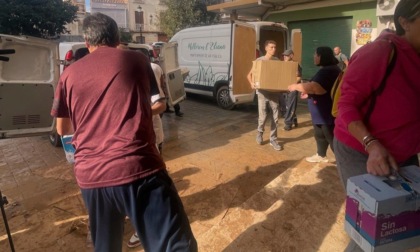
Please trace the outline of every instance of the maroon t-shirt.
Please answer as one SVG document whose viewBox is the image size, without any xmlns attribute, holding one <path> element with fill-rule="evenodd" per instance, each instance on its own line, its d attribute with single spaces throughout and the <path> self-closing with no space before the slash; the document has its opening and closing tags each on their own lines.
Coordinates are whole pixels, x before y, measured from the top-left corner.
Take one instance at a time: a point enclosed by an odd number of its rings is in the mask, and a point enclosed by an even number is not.
<svg viewBox="0 0 420 252">
<path fill-rule="evenodd" d="M 80 187 L 85 189 L 120 185 L 129 183 L 154 173 L 166 167 L 155 145 L 155 137 L 153 129 L 150 96 L 159 92 L 148 60 L 142 53 L 108 47 L 100 47 L 92 53 L 74 63 L 64 71 L 60 78 L 55 94 L 51 115 L 55 117 L 70 117 L 75 131 L 72 142 L 76 149 L 75 156 L 75 176 Z"/>
</svg>

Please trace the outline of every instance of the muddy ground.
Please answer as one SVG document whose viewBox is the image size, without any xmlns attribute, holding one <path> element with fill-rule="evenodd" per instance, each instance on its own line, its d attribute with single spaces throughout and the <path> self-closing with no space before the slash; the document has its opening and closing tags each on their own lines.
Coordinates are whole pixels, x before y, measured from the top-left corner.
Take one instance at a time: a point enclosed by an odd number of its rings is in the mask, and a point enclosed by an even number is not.
<svg viewBox="0 0 420 252">
<path fill-rule="evenodd" d="M 199 245 L 199 251 L 256 251 L 343 251 L 349 239 L 343 230 L 345 194 L 337 176 L 333 154 L 327 153 L 332 162 L 320 164 L 309 164 L 303 158 L 316 153 L 310 118 L 305 105 L 300 104 L 298 109 L 299 127 L 288 132 L 279 130 L 279 139 L 285 149 L 279 152 L 272 149 L 267 140 L 269 133 L 264 134 L 265 142 L 260 146 L 255 143 L 257 112 L 255 105 L 241 106 L 231 111 L 221 110 L 212 101 L 198 97 L 191 97 L 180 105 L 185 117 L 177 117 L 173 114 L 165 114 L 163 118 L 166 137 L 163 154 L 170 174 L 180 194 Z M 0 189 L 10 202 L 5 208 L 16 251 L 93 251 L 87 240 L 87 215 L 73 175 L 72 166 L 67 163 L 62 149 L 51 146 L 45 136 L 0 140 Z M 10 251 L 8 241 L 3 223 L 0 223 L 0 251 Z M 124 241 L 128 240 L 134 230 L 127 220 Z M 129 250 L 124 243 L 122 251 L 142 251 L 142 247 Z"/>
</svg>

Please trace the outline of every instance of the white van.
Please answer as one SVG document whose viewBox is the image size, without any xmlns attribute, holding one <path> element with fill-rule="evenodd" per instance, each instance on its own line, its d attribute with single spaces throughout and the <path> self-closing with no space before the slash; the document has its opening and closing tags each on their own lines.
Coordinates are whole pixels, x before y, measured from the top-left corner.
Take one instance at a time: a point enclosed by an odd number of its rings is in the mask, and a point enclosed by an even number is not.
<svg viewBox="0 0 420 252">
<path fill-rule="evenodd" d="M 5 138 L 47 134 L 55 131 L 54 117 L 49 116 L 53 102 L 55 89 L 60 75 L 60 65 L 67 60 L 72 61 L 67 49 L 73 51 L 73 49 L 83 48 L 84 43 L 78 43 L 62 49 L 62 55 L 59 55 L 59 43 L 54 41 L 25 36 L 16 36 L 0 34 L 0 139 Z M 167 59 L 176 59 L 176 57 L 169 55 L 172 51 L 175 55 L 176 50 L 165 50 L 168 55 L 161 55 Z M 168 78 L 172 79 L 176 79 L 179 74 L 170 72 Z M 168 89 L 169 93 L 173 93 L 172 86 L 168 84 Z M 173 70 L 170 66 L 166 70 Z M 180 68 L 177 71 L 181 72 Z"/>
<path fill-rule="evenodd" d="M 55 87 L 59 77 L 59 70 L 60 62 L 58 52 L 58 43 L 56 42 L 33 37 L 4 35 L 0 34 L 0 138 L 47 133 L 53 131 L 54 121 L 50 114 L 51 108 L 53 101 Z"/>
<path fill-rule="evenodd" d="M 252 61 L 265 54 L 264 47 L 265 40 L 276 40 L 278 56 L 287 48 L 287 28 L 283 23 L 265 22 L 255 22 L 247 23 L 236 21 L 230 24 L 223 24 L 190 28 L 182 30 L 174 35 L 170 41 L 178 43 L 178 54 L 179 64 L 181 68 L 185 67 L 189 69 L 189 74 L 184 82 L 185 88 L 187 92 L 213 96 L 216 100 L 219 106 L 224 109 L 232 109 L 234 105 L 253 101 L 255 93 L 249 84 L 246 77 L 252 66 Z"/>
</svg>

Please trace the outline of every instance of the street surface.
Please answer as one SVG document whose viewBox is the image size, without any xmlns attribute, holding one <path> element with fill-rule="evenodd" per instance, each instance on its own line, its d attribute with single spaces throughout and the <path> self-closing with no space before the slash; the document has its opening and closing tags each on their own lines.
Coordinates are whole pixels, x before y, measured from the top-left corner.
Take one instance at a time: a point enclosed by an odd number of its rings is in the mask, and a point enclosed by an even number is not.
<svg viewBox="0 0 420 252">
<path fill-rule="evenodd" d="M 257 123 L 257 109 L 255 105 L 242 105 L 231 111 L 221 110 L 210 98 L 199 96 L 190 96 L 181 104 L 182 118 L 166 112 L 163 117 L 165 136 L 163 155 L 169 172 L 175 183 L 183 202 L 199 245 L 199 251 L 212 252 L 224 251 L 228 252 L 295 251 L 343 251 L 349 239 L 343 229 L 345 194 L 337 176 L 333 154 L 329 150 L 328 155 L 332 162 L 320 164 L 306 163 L 303 158 L 316 152 L 310 116 L 304 103 L 298 105 L 299 128 L 283 132 L 283 120 L 279 124 L 279 142 L 284 145 L 284 151 L 275 151 L 268 143 L 269 121 L 267 125 L 263 145 L 257 145 L 255 140 Z M 75 182 L 71 165 L 66 162 L 63 150 L 51 146 L 45 135 L 37 137 L 0 140 L 0 189 L 10 202 L 5 208 L 16 251 L 92 251 L 87 242 L 87 216 L 79 190 Z M 4 225 L 0 224 L 0 251 L 10 251 Z M 128 241 L 134 230 L 127 220 L 124 240 Z M 129 250 L 124 244 L 123 251 L 143 251 L 141 247 Z"/>
</svg>

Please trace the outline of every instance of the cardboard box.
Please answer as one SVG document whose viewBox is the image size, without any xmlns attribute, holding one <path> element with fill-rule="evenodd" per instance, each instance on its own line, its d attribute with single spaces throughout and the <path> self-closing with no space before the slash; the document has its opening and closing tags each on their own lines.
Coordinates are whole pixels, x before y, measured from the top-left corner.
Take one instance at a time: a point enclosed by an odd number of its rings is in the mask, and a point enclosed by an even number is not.
<svg viewBox="0 0 420 252">
<path fill-rule="evenodd" d="M 406 182 L 413 190 L 411 193 L 402 187 L 400 182 L 386 177 L 382 177 L 366 174 L 349 178 L 347 184 L 346 214 L 345 217 L 345 230 L 356 243 L 365 251 L 399 251 L 420 246 L 420 168 L 416 166 L 408 166 L 400 169 L 400 173 Z"/>
<path fill-rule="evenodd" d="M 253 74 L 253 81 L 256 85 L 257 90 L 258 89 L 270 90 L 275 91 L 288 91 L 288 86 L 291 84 L 296 83 L 297 78 L 298 64 L 297 62 L 288 62 L 276 60 L 257 60 L 253 62 L 252 72 Z"/>
</svg>

